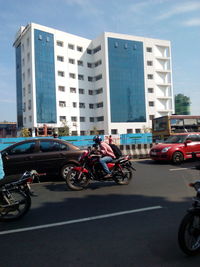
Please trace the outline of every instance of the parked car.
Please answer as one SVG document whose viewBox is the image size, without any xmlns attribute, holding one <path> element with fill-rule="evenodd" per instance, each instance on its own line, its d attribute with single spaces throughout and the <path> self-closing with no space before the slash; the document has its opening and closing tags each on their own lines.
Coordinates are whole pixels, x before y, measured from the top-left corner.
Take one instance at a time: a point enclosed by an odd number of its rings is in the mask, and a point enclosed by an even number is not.
<svg viewBox="0 0 200 267">
<path fill-rule="evenodd" d="M 180 163 L 187 159 L 193 158 L 194 156 L 199 157 L 200 157 L 200 133 L 182 133 L 180 134 L 172 135 L 166 140 L 162 143 L 155 144 L 151 149 L 150 151 L 150 155 L 151 159 L 159 161 L 171 161 L 176 164 Z"/>
<path fill-rule="evenodd" d="M 4 165 L 4 169 L 5 175 L 10 175 L 23 173 L 25 171 L 34 169 L 40 172 L 50 174 L 57 174 L 64 178 L 69 170 L 69 169 L 78 164 L 78 160 L 83 151 L 77 147 L 70 143 L 60 139 L 48 138 L 39 138 L 35 139 L 31 139 L 19 142 L 12 145 L 6 148 L 1 151 Z"/>
</svg>

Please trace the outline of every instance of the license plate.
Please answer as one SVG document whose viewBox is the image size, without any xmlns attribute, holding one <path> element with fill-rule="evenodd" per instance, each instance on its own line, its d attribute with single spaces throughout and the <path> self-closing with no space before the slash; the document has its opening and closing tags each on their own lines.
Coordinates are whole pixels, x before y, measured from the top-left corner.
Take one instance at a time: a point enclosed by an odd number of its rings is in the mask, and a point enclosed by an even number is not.
<svg viewBox="0 0 200 267">
<path fill-rule="evenodd" d="M 151 152 L 152 155 L 157 155 L 157 152 Z"/>
</svg>

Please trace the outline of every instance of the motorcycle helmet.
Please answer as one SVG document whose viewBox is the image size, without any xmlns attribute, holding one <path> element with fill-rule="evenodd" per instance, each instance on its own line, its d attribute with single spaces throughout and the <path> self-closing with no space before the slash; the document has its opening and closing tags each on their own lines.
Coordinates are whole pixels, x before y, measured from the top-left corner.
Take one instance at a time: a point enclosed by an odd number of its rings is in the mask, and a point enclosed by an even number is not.
<svg viewBox="0 0 200 267">
<path fill-rule="evenodd" d="M 98 134 L 97 136 L 94 136 L 93 140 L 96 144 L 100 144 L 102 140 L 100 136 L 99 138 Z"/>
</svg>

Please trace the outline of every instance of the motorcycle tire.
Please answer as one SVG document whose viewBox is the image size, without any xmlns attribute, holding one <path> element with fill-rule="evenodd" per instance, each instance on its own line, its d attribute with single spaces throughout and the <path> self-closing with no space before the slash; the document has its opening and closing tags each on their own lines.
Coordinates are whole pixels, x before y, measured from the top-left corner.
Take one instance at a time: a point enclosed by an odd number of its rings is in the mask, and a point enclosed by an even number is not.
<svg viewBox="0 0 200 267">
<path fill-rule="evenodd" d="M 114 170 L 113 175 L 113 179 L 117 184 L 121 185 L 125 185 L 129 184 L 129 183 L 132 178 L 132 171 L 130 167 L 126 166 L 121 166 L 121 168 L 119 167 L 118 166 L 116 170 Z"/>
<path fill-rule="evenodd" d="M 185 215 L 180 225 L 178 233 L 178 241 L 180 249 L 186 254 L 190 256 L 196 255 L 196 254 L 200 253 L 200 214 L 197 214 L 189 213 Z"/>
<path fill-rule="evenodd" d="M 72 170 L 69 171 L 66 177 L 66 183 L 68 188 L 72 190 L 77 191 L 81 190 L 87 187 L 90 181 L 89 176 L 87 173 L 81 173 L 78 171 L 72 169 Z"/>
<path fill-rule="evenodd" d="M 27 194 L 23 192 L 15 190 L 9 190 L 9 194 L 7 198 L 8 202 L 3 199 L 0 200 L 0 221 L 5 222 L 17 220 L 24 216 L 29 210 L 31 206 L 31 197 Z"/>
</svg>

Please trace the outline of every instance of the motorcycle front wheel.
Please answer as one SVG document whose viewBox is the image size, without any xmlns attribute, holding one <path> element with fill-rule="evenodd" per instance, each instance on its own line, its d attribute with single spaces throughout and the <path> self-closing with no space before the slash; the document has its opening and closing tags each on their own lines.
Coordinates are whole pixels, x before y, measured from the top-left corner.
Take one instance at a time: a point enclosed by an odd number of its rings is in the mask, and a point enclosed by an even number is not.
<svg viewBox="0 0 200 267">
<path fill-rule="evenodd" d="M 69 171 L 66 177 L 66 183 L 69 188 L 76 191 L 81 190 L 88 186 L 89 182 L 90 182 L 89 175 L 86 173 L 84 173 L 73 169 Z"/>
<path fill-rule="evenodd" d="M 178 237 L 178 242 L 181 249 L 185 254 L 192 256 L 198 254 L 200 251 L 200 214 L 197 214 L 189 213 L 187 214 L 186 214 L 181 223 L 179 228 Z"/>
<path fill-rule="evenodd" d="M 27 213 L 30 208 L 31 204 L 31 200 L 30 196 L 20 191 L 14 190 L 10 191 L 9 190 L 4 199 L 1 195 L 0 202 L 0 221 L 13 221 L 19 219 Z"/>
<path fill-rule="evenodd" d="M 132 178 L 132 171 L 130 167 L 126 166 L 121 166 L 121 169 L 120 166 L 119 166 L 114 170 L 113 174 L 113 178 L 116 183 L 121 185 L 125 185 L 129 184 L 129 183 Z"/>
</svg>

